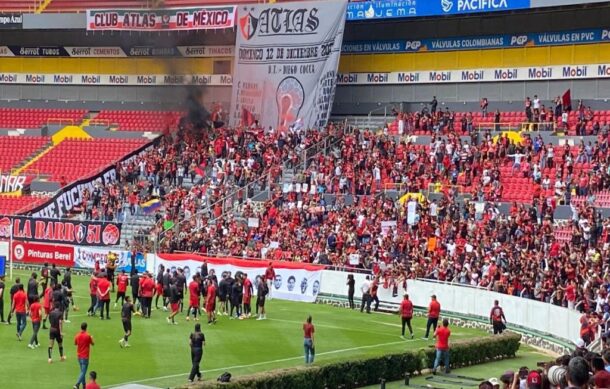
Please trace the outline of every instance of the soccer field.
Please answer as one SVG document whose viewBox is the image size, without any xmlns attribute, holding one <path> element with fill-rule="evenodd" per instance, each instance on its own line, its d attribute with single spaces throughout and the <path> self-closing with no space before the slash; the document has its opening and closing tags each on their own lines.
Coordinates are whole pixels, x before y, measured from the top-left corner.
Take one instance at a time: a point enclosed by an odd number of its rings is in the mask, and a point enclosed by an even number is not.
<svg viewBox="0 0 610 389">
<path fill-rule="evenodd" d="M 89 370 L 97 370 L 100 386 L 111 387 L 128 383 L 138 383 L 158 387 L 170 387 L 186 383 L 190 365 L 189 333 L 193 331 L 194 323 L 185 321 L 185 312 L 177 317 L 178 325 L 167 325 L 164 311 L 153 311 L 151 320 L 133 317 L 133 334 L 129 341 L 132 348 L 120 349 L 118 341 L 123 335 L 119 309 L 111 307 L 111 320 L 101 320 L 97 317 L 88 317 L 86 311 L 90 300 L 88 294 L 88 277 L 73 276 L 76 302 L 81 310 L 69 312 L 71 323 L 64 325 L 64 346 L 68 361 L 60 362 L 56 345 L 52 364 L 47 363 L 48 330 L 39 332 L 40 349 L 31 350 L 26 347 L 33 330 L 29 321 L 22 342 L 16 340 L 14 318 L 12 326 L 0 326 L 0 338 L 2 361 L 0 388 L 70 388 L 75 384 L 79 371 L 73 339 L 83 321 L 89 322 L 89 330 L 97 344 L 92 348 Z M 433 341 L 420 340 L 425 330 L 425 318 L 414 319 L 415 340 L 400 339 L 400 321 L 397 315 L 381 314 L 366 314 L 332 306 L 271 300 L 267 304 L 267 320 L 230 320 L 225 316 L 220 316 L 217 325 L 210 326 L 202 322 L 207 344 L 202 363 L 203 379 L 214 379 L 226 370 L 235 376 L 279 368 L 303 365 L 302 324 L 310 313 L 316 328 L 316 363 L 326 363 L 336 360 L 376 355 L 408 349 L 416 349 L 433 345 Z M 481 330 L 453 328 L 452 338 L 455 340 L 487 335 Z M 8 312 L 8 290 L 13 282 L 7 281 L 4 312 Z M 19 271 L 15 273 L 26 284 L 29 272 Z"/>
</svg>

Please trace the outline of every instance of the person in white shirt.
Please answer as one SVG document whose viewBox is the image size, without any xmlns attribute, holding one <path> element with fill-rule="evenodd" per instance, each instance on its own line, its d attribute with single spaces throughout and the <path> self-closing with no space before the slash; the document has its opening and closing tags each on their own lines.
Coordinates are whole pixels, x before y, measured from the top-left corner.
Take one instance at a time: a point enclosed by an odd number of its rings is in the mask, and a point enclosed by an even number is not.
<svg viewBox="0 0 610 389">
<path fill-rule="evenodd" d="M 367 275 L 365 280 L 362 284 L 360 288 L 362 295 L 361 308 L 360 310 L 361 314 L 364 310 L 366 304 L 366 310 L 369 315 L 370 313 L 371 302 L 370 287 L 371 287 L 370 280 L 370 276 Z"/>
<path fill-rule="evenodd" d="M 538 109 L 539 111 L 540 107 L 540 100 L 537 95 L 534 95 L 533 104 L 533 108 L 534 110 Z"/>
</svg>

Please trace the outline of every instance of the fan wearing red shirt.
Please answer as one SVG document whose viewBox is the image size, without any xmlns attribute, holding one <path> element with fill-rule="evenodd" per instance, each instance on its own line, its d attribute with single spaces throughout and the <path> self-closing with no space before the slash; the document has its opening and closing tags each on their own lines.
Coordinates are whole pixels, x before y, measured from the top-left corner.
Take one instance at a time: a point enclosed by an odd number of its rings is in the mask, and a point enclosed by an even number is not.
<svg viewBox="0 0 610 389">
<path fill-rule="evenodd" d="M 145 277 L 142 281 L 141 287 L 142 305 L 143 316 L 147 318 L 151 318 L 151 313 L 152 301 L 155 291 L 155 283 L 152 277 L 149 273 L 145 273 Z"/>
<path fill-rule="evenodd" d="M 445 374 L 449 374 L 450 370 L 449 363 L 449 339 L 451 332 L 448 327 L 449 323 L 447 319 L 443 319 L 442 326 L 435 331 L 434 336 L 436 339 L 436 356 L 433 369 L 433 374 L 436 374 L 438 368 L 442 359 L 445 370 Z"/>
<path fill-rule="evenodd" d="M 100 309 L 100 317 L 103 321 L 104 317 L 104 306 L 106 309 L 106 319 L 110 319 L 109 315 L 110 297 L 111 282 L 104 276 L 98 278 L 97 285 L 97 292 L 98 306 Z"/>
<path fill-rule="evenodd" d="M 22 284 L 19 284 L 17 292 L 13 296 L 12 303 L 12 307 L 11 314 L 15 313 L 17 321 L 17 337 L 19 341 L 21 341 L 23 332 L 26 326 L 26 316 L 27 296 L 25 292 Z"/>
<path fill-rule="evenodd" d="M 208 324 L 216 323 L 216 315 L 215 311 L 216 305 L 216 287 L 213 281 L 210 277 L 206 297 L 206 310 L 208 318 Z"/>
<path fill-rule="evenodd" d="M 33 330 L 33 334 L 28 346 L 31 349 L 33 349 L 40 346 L 37 336 L 41 326 L 42 311 L 42 307 L 39 301 L 39 296 L 35 296 L 31 299 L 33 300 L 29 310 L 32 323 Z"/>
<path fill-rule="evenodd" d="M 499 300 L 494 300 L 494 306 L 491 311 L 490 316 L 490 320 L 494 330 L 494 334 L 501 334 L 505 328 L 506 319 L 503 310 L 499 305 Z"/>
<path fill-rule="evenodd" d="M 120 274 L 117 279 L 117 292 L 116 299 L 114 305 L 115 309 L 117 306 L 117 302 L 118 304 L 119 299 L 121 299 L 121 306 L 123 306 L 124 305 L 127 287 L 129 284 L 129 277 L 125 274 L 125 270 L 122 270 Z"/>
<path fill-rule="evenodd" d="M 428 308 L 428 317 L 425 336 L 423 339 L 428 341 L 431 327 L 433 327 L 433 331 L 436 331 L 441 308 L 440 304 L 437 300 L 436 295 L 431 295 L 431 301 Z"/>
<path fill-rule="evenodd" d="M 412 340 L 414 336 L 411 324 L 411 320 L 413 316 L 413 303 L 409 299 L 409 295 L 405 294 L 402 302 L 399 309 L 402 321 L 402 327 L 401 338 L 405 339 L 404 338 L 405 332 L 405 326 L 408 326 Z"/>
<path fill-rule="evenodd" d="M 89 382 L 84 389 L 101 389 L 101 387 L 97 384 L 96 380 L 97 378 L 97 374 L 95 371 L 91 371 L 89 374 Z"/>
<path fill-rule="evenodd" d="M 193 276 L 193 280 L 189 283 L 188 287 L 189 291 L 189 308 L 187 311 L 186 320 L 188 321 L 190 320 L 189 316 L 192 311 L 192 313 L 195 321 L 198 321 L 198 314 L 201 315 L 200 310 L 200 299 L 199 301 L 200 292 L 199 287 L 200 283 L 200 279 L 199 272 Z"/>
<path fill-rule="evenodd" d="M 85 378 L 89 363 L 90 351 L 90 347 L 94 345 L 94 341 L 91 335 L 87 331 L 87 323 L 83 322 L 81 325 L 81 331 L 76 335 L 74 339 L 74 343 L 77 348 L 77 355 L 78 361 L 80 368 L 80 373 L 77 382 L 74 387 L 78 388 L 81 384 L 84 388 L 86 384 Z"/>
<path fill-rule="evenodd" d="M 253 292 L 253 287 L 252 283 L 246 274 L 244 274 L 243 293 L 243 297 L 244 315 L 247 319 L 251 317 L 251 300 Z"/>
<path fill-rule="evenodd" d="M 89 316 L 94 316 L 97 309 L 97 279 L 96 274 L 98 274 L 99 273 L 95 272 L 91 276 L 89 283 L 90 294 L 91 304 L 87 312 L 88 317 Z M 45 305 L 45 312 L 47 308 Z"/>
</svg>

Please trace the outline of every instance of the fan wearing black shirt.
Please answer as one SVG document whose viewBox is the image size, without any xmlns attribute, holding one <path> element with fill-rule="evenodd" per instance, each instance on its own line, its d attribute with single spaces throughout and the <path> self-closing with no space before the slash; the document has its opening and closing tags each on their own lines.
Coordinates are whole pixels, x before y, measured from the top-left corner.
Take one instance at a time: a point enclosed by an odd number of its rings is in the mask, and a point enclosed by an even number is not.
<svg viewBox="0 0 610 389">
<path fill-rule="evenodd" d="M 38 288 L 37 275 L 34 271 L 31 275 L 31 277 L 28 282 L 27 291 L 28 304 L 30 304 L 30 305 L 34 302 L 34 298 L 38 296 Z"/>
<path fill-rule="evenodd" d="M 163 279 L 165 267 L 162 264 L 159 266 L 159 270 L 157 274 L 156 279 L 157 287 L 161 289 L 161 293 L 157 292 L 156 294 L 155 301 L 155 306 L 156 310 L 159 310 L 158 303 L 159 298 L 163 293 Z"/>
<path fill-rule="evenodd" d="M 184 270 L 182 269 L 178 269 L 176 276 L 176 287 L 178 292 L 180 308 L 180 312 L 183 312 L 183 306 L 184 292 L 186 285 L 186 278 L 184 274 Z"/>
<path fill-rule="evenodd" d="M 236 317 L 241 318 L 242 311 L 241 306 L 243 295 L 243 286 L 240 279 L 238 277 L 233 284 L 231 288 L 231 300 L 230 298 L 231 305 L 230 318 L 232 319 L 234 318 L 233 314 L 234 308 L 236 311 Z"/>
<path fill-rule="evenodd" d="M 261 279 L 258 285 L 257 296 L 257 306 L 259 310 L 259 316 L 256 320 L 265 320 L 266 318 L 265 303 L 265 299 L 269 291 L 267 284 Z"/>
<path fill-rule="evenodd" d="M 176 284 L 176 280 L 172 279 L 170 286 L 170 296 L 169 298 L 171 310 L 170 314 L 167 319 L 168 324 L 177 324 L 174 318 L 179 312 L 180 296 Z"/>
<path fill-rule="evenodd" d="M 193 382 L 196 375 L 199 382 L 203 378 L 199 367 L 202 357 L 203 352 L 203 348 L 205 345 L 205 336 L 201 331 L 201 327 L 198 322 L 195 326 L 195 332 L 190 334 L 189 342 L 191 349 L 192 368 L 189 377 L 189 382 Z"/>
<path fill-rule="evenodd" d="M 14 294 L 19 290 L 19 286 L 22 285 L 19 277 L 18 276 L 15 280 L 15 284 L 10 288 L 9 292 L 11 305 L 7 321 L 8 325 L 10 325 L 12 316 L 13 305 L 12 303 Z"/>
<path fill-rule="evenodd" d="M 42 298 L 48 284 L 49 280 L 49 270 L 48 263 L 44 263 L 43 267 L 41 270 L 41 280 L 42 292 L 40 296 L 38 297 Z"/>
<path fill-rule="evenodd" d="M 131 320 L 132 318 L 132 314 L 135 313 L 135 309 L 130 297 L 126 295 L 125 302 L 122 307 L 121 313 L 121 317 L 124 331 L 124 336 L 119 341 L 121 348 L 126 347 L 130 347 L 129 342 L 128 344 L 128 339 L 132 332 L 132 324 Z"/>
<path fill-rule="evenodd" d="M 52 353 L 54 346 L 56 340 L 59 348 L 61 361 L 65 361 L 65 356 L 63 350 L 63 313 L 59 305 L 55 304 L 54 309 L 50 312 L 49 317 L 50 328 L 49 331 L 49 337 L 50 341 L 48 349 L 48 362 L 52 364 Z"/>
<path fill-rule="evenodd" d="M 162 275 L 164 276 L 162 277 L 163 293 L 163 310 L 167 312 L 167 305 L 169 304 L 170 290 L 170 286 L 171 276 L 170 269 L 166 269 L 166 273 Z"/>
</svg>

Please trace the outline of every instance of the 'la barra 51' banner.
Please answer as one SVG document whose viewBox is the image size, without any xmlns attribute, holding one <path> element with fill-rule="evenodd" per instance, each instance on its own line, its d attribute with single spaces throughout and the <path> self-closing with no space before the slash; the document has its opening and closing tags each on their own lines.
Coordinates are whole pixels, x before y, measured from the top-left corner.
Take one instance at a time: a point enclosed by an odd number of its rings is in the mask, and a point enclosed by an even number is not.
<svg viewBox="0 0 610 389">
<path fill-rule="evenodd" d="M 326 125 L 334 97 L 338 64 L 343 37 L 347 0 L 337 1 L 326 1 L 246 5 L 240 8 L 236 44 L 235 68 L 232 93 L 232 106 L 231 125 L 248 124 L 256 118 L 263 127 L 272 127 L 282 132 L 294 125 L 305 127 L 318 127 Z"/>
<path fill-rule="evenodd" d="M 231 28 L 235 25 L 236 6 L 206 6 L 204 7 L 153 9 L 95 10 L 87 10 L 87 30 L 120 30 L 143 31 L 176 30 L 205 30 Z"/>
</svg>

